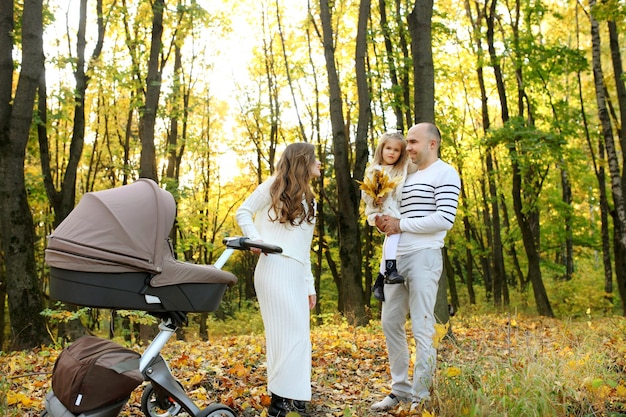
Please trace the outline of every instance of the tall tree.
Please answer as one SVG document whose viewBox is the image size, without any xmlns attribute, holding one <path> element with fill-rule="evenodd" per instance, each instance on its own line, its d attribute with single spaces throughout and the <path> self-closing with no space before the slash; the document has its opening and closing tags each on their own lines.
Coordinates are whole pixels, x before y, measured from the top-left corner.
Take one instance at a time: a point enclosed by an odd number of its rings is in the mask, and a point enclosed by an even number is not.
<svg viewBox="0 0 626 417">
<path fill-rule="evenodd" d="M 40 315 L 43 304 L 36 267 L 34 250 L 35 246 L 34 224 L 28 201 L 24 172 L 25 164 L 25 152 L 31 130 L 36 93 L 43 74 L 44 63 L 43 42 L 43 13 L 41 0 L 24 0 L 21 20 L 21 60 L 19 79 L 13 96 L 13 50 L 14 42 L 20 38 L 14 31 L 15 18 L 13 0 L 0 0 L 0 209 L 0 237 L 4 254 L 4 263 L 7 280 L 7 290 L 13 349 L 28 349 L 44 343 L 47 335 L 44 318 Z"/>
<path fill-rule="evenodd" d="M 489 193 L 489 197 L 486 201 L 490 206 L 491 217 L 487 223 L 492 227 L 490 247 L 494 272 L 493 279 L 493 299 L 496 306 L 503 305 L 502 295 L 507 293 L 506 272 L 504 262 L 498 190 L 494 165 L 494 153 L 491 147 L 487 146 L 485 150 L 485 164 Z M 480 95 L 482 128 L 485 136 L 491 127 L 491 121 L 489 115 L 488 99 L 485 85 L 484 72 L 484 53 L 481 32 L 483 20 L 486 14 L 484 9 L 478 1 L 474 1 L 476 16 L 473 15 L 470 1 L 465 1 L 466 13 L 472 25 L 472 38 L 475 44 L 474 52 L 477 60 L 476 69 Z M 503 303 L 508 303 L 506 297 Z"/>
<path fill-rule="evenodd" d="M 607 106 L 607 99 L 605 91 L 603 70 L 601 60 L 601 41 L 598 22 L 592 13 L 590 16 L 592 44 L 592 64 L 598 114 L 602 129 L 602 134 L 606 148 L 613 201 L 614 223 L 616 231 L 615 236 L 616 253 L 626 254 L 626 211 L 624 199 L 624 188 L 621 175 L 617 149 L 613 133 L 613 130 L 609 113 Z M 589 0 L 589 7 L 593 10 L 596 4 L 596 0 Z M 616 259 L 616 262 L 623 262 L 622 259 Z M 613 60 L 615 69 L 616 62 L 614 56 Z M 619 77 L 620 73 L 615 75 Z M 618 268 L 622 266 L 617 265 Z M 618 67 L 617 71 L 620 72 Z"/>
<path fill-rule="evenodd" d="M 432 47 L 432 30 L 433 0 L 416 0 L 411 11 L 407 17 L 407 21 L 411 42 L 411 52 L 413 68 L 413 91 L 414 123 L 427 122 L 435 123 L 435 90 L 434 67 Z M 439 322 L 445 323 L 449 322 L 449 313 L 447 297 L 447 291 L 448 287 L 447 276 L 443 276 L 439 281 L 439 289 L 435 309 L 435 315 Z M 443 256 L 447 256 L 447 251 L 442 251 Z"/>
<path fill-rule="evenodd" d="M 341 89 L 338 72 L 336 67 L 335 42 L 332 26 L 332 15 L 329 0 L 320 0 L 320 17 L 322 28 L 322 39 L 329 86 L 330 116 L 332 131 L 334 164 L 337 190 L 338 206 L 337 216 L 339 249 L 341 264 L 340 285 L 338 289 L 340 310 L 349 321 L 356 324 L 363 324 L 368 321 L 364 307 L 361 277 L 361 261 L 359 231 L 359 206 L 360 202 L 357 184 L 352 178 L 349 157 L 349 139 L 343 114 L 343 109 Z"/>
<path fill-rule="evenodd" d="M 403 93 L 404 91 L 400 85 L 396 63 L 397 59 L 394 46 L 390 24 L 387 18 L 387 4 L 386 0 L 379 0 L 378 4 L 380 20 L 380 24 L 384 41 L 386 57 L 386 62 L 391 83 L 391 91 L 393 96 L 393 100 L 391 104 L 396 118 L 396 128 L 400 131 L 405 132 L 404 113 L 404 108 L 408 107 L 403 102 Z"/>
<path fill-rule="evenodd" d="M 618 226 L 615 229 L 615 246 L 616 272 L 618 287 L 618 291 L 622 301 L 622 312 L 626 317 L 626 233 L 625 224 L 626 211 L 624 194 L 626 194 L 626 127 L 626 86 L 624 80 L 625 75 L 623 69 L 617 24 L 612 15 L 607 22 L 609 35 L 609 40 L 613 70 L 619 108 L 619 127 L 618 132 L 620 147 L 622 151 L 621 168 L 621 195 L 622 209 L 616 207 L 616 211 L 617 221 L 613 222 Z M 618 172 L 619 170 L 619 161 L 618 159 Z"/>
<path fill-rule="evenodd" d="M 75 83 L 74 94 L 74 116 L 72 128 L 72 134 L 66 166 L 64 172 L 53 173 L 51 166 L 51 160 L 49 140 L 47 132 L 47 94 L 45 82 L 45 77 L 42 77 L 42 84 L 39 89 L 39 111 L 41 122 L 38 127 L 38 133 L 42 170 L 46 192 L 54 213 L 53 227 L 58 226 L 74 207 L 76 200 L 76 188 L 79 164 L 82 160 L 86 126 L 85 113 L 85 102 L 90 73 L 102 50 L 105 32 L 105 25 L 101 0 L 96 1 L 97 42 L 88 63 L 85 57 L 86 48 L 87 16 L 87 0 L 80 0 L 78 30 L 76 36 L 76 57 L 69 62 L 75 62 L 73 70 Z M 73 340 L 85 334 L 85 329 L 78 317 L 77 318 L 66 323 L 60 323 L 58 334 Z M 60 189 L 56 189 L 55 178 L 62 177 Z M 57 155 L 56 160 L 66 160 L 65 156 L 60 158 Z M 71 310 L 76 310 L 76 306 L 67 306 Z M 62 167 L 56 166 L 55 170 L 61 171 Z M 67 32 L 68 40 L 71 34 Z"/>
<path fill-rule="evenodd" d="M 96 0 L 97 41 L 88 63 L 85 58 L 87 23 L 87 0 L 81 0 L 79 7 L 79 22 L 76 37 L 76 57 L 71 61 L 75 62 L 73 70 L 75 82 L 74 95 L 74 116 L 71 141 L 65 171 L 62 175 L 62 182 L 59 190 L 55 188 L 54 176 L 51 170 L 49 147 L 46 127 L 43 123 L 39 131 L 40 157 L 46 192 L 55 214 L 54 226 L 58 225 L 74 207 L 76 200 L 76 188 L 78 167 L 82 157 L 85 135 L 85 103 L 86 93 L 89 81 L 89 75 L 101 53 L 103 46 L 105 31 L 105 24 L 102 6 L 102 0 Z M 46 94 L 45 85 L 39 90 L 40 104 L 40 117 L 46 121 Z M 62 167 L 54 167 L 59 170 Z"/>
<path fill-rule="evenodd" d="M 435 99 L 434 66 L 432 52 L 432 30 L 433 0 L 416 0 L 413 8 L 411 12 L 407 17 L 411 40 L 411 47 L 413 67 L 414 117 L 414 123 L 425 122 L 435 122 Z"/>
<path fill-rule="evenodd" d="M 161 89 L 162 69 L 163 62 L 161 58 L 162 49 L 163 18 L 165 7 L 165 0 L 155 0 L 152 6 L 153 15 L 152 28 L 152 33 L 145 90 L 145 99 L 140 120 L 140 137 L 142 146 L 141 150 L 140 171 L 140 177 L 158 180 L 156 163 L 155 140 L 154 142 L 157 111 Z"/>
</svg>

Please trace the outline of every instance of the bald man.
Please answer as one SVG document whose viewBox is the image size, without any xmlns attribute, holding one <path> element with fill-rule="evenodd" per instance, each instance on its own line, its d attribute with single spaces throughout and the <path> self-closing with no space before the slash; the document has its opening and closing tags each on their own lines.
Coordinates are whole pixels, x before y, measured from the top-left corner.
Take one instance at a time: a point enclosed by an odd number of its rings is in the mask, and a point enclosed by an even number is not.
<svg viewBox="0 0 626 417">
<path fill-rule="evenodd" d="M 433 342 L 435 320 L 434 311 L 439 281 L 443 267 L 442 250 L 445 236 L 454 223 L 460 190 L 460 179 L 456 170 L 450 165 L 439 159 L 441 136 L 438 128 L 433 123 L 419 123 L 410 128 L 406 137 L 408 155 L 417 166 L 417 172 L 408 175 L 403 188 L 399 219 L 388 216 L 378 216 L 376 226 L 387 234 L 401 233 L 397 251 L 397 271 L 406 278 L 402 285 L 385 285 L 384 291 L 385 297 L 382 307 L 382 326 L 386 341 L 392 380 L 391 393 L 371 406 L 372 411 L 386 411 L 394 408 L 401 402 L 412 401 L 411 410 L 418 411 L 430 398 L 430 391 L 436 366 L 436 351 Z M 416 344 L 416 353 L 412 382 L 409 378 L 409 350 L 405 328 L 407 313 L 411 318 L 412 331 Z"/>
</svg>

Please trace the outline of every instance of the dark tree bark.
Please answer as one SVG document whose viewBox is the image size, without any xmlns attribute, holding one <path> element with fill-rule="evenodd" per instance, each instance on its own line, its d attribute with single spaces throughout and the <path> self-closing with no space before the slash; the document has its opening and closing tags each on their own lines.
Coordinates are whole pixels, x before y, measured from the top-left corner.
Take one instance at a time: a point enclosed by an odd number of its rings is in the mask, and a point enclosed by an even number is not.
<svg viewBox="0 0 626 417">
<path fill-rule="evenodd" d="M 534 184 L 538 180 L 530 173 L 523 177 L 520 164 L 520 155 L 518 145 L 522 138 L 514 133 L 514 137 L 510 138 L 507 145 L 511 161 L 513 180 L 512 190 L 513 204 L 524 247 L 527 255 L 528 265 L 527 277 L 532 284 L 535 301 L 538 313 L 550 317 L 554 315 L 551 308 L 543 280 L 540 265 L 538 208 L 529 211 L 524 208 L 522 192 L 524 181 Z M 485 8 L 487 28 L 487 43 L 500 100 L 503 122 L 505 126 L 509 120 L 509 112 L 504 79 L 498 56 L 495 49 L 494 31 L 495 27 L 496 6 L 497 0 L 492 0 L 489 9 Z M 523 91 L 518 95 L 520 116 L 523 111 L 522 101 Z M 532 189 L 539 190 L 536 187 Z"/>
<path fill-rule="evenodd" d="M 413 62 L 414 119 L 414 123 L 425 122 L 435 122 L 434 99 L 434 69 L 432 53 L 432 28 L 433 0 L 416 0 L 413 8 L 408 17 L 408 24 L 411 40 L 411 47 Z"/>
<path fill-rule="evenodd" d="M 406 29 L 404 5 L 402 4 L 402 0 L 395 0 L 395 22 L 398 28 L 399 33 L 397 45 L 400 49 L 402 56 L 399 68 L 399 79 L 402 92 L 404 111 L 404 124 L 407 128 L 411 126 L 414 120 L 412 115 L 411 88 L 411 74 L 412 72 L 411 57 L 409 49 L 410 35 Z"/>
<path fill-rule="evenodd" d="M 432 26 L 433 0 L 416 0 L 413 8 L 407 19 L 411 43 L 411 53 L 413 64 L 413 89 L 414 123 L 427 122 L 435 123 L 435 113 L 434 109 L 435 97 L 434 66 L 432 52 Z M 448 303 L 443 296 L 439 296 L 435 308 L 435 315 L 441 323 L 447 323 L 449 319 Z M 443 275 L 439 282 L 439 294 L 447 295 L 447 279 Z"/>
<path fill-rule="evenodd" d="M 370 0 L 360 0 L 359 13 L 355 53 L 355 69 L 358 98 L 358 118 L 355 142 L 355 152 L 353 176 L 355 179 L 362 180 L 368 159 L 368 133 L 372 117 L 371 112 L 371 97 L 366 65 L 367 51 L 367 28 L 369 20 L 371 5 Z M 372 280 L 370 271 L 370 276 L 365 279 L 365 287 L 362 297 L 365 305 L 369 305 L 369 290 Z M 358 206 L 357 209 L 357 228 L 359 228 L 358 217 Z M 362 277 L 359 281 L 363 281 Z"/>
<path fill-rule="evenodd" d="M 0 249 L 0 303 L 4 306 L 6 305 L 7 289 L 6 276 L 4 267 L 5 263 L 3 253 Z M 7 324 L 6 317 L 6 308 L 2 308 L 0 311 L 0 347 L 4 346 L 5 341 L 6 325 Z M 2 27 L 1 23 L 0 27 Z"/>
<path fill-rule="evenodd" d="M 403 116 L 403 108 L 405 107 L 403 101 L 403 91 L 399 83 L 399 81 L 396 67 L 395 48 L 387 16 L 387 5 L 386 0 L 379 0 L 379 4 L 380 24 L 384 41 L 387 67 L 391 84 L 391 91 L 394 98 L 391 104 L 396 118 L 396 124 L 395 128 L 402 132 L 406 131 Z"/>
<path fill-rule="evenodd" d="M 165 7 L 165 0 L 155 0 L 152 7 L 153 12 L 152 33 L 147 77 L 146 79 L 145 100 L 140 121 L 140 137 L 142 146 L 140 160 L 140 171 L 139 176 L 143 178 L 148 178 L 158 182 L 154 136 L 156 117 L 161 88 L 161 59 L 163 24 L 163 15 Z"/>
<path fill-rule="evenodd" d="M 608 24 L 610 50 L 619 107 L 620 122 L 619 125 L 619 141 L 622 156 L 621 165 L 618 159 L 613 162 L 618 167 L 613 167 L 611 174 L 619 177 L 619 181 L 612 181 L 612 187 L 615 206 L 616 217 L 615 238 L 618 243 L 615 248 L 616 270 L 616 275 L 619 295 L 622 301 L 623 313 L 626 317 L 626 270 L 623 266 L 626 261 L 623 257 L 626 253 L 626 203 L 624 197 L 626 190 L 626 154 L 624 151 L 626 148 L 626 128 L 624 127 L 626 122 L 626 87 L 624 83 L 624 74 L 621 56 L 617 26 L 615 21 L 609 19 Z M 622 176 L 618 176 L 621 170 Z M 618 265 L 621 260 L 622 265 Z"/>
<path fill-rule="evenodd" d="M 324 52 L 329 86 L 330 100 L 330 116 L 332 129 L 334 161 L 337 188 L 338 208 L 337 216 L 339 249 L 341 264 L 341 272 L 339 286 L 339 305 L 341 313 L 353 324 L 365 324 L 368 320 L 364 307 L 361 277 L 361 254 L 359 232 L 359 194 L 356 183 L 350 175 L 351 171 L 349 159 L 348 136 L 343 114 L 341 92 L 337 69 L 335 65 L 335 51 L 332 24 L 331 12 L 328 0 L 320 0 L 320 14 L 322 26 Z"/>
<path fill-rule="evenodd" d="M 50 154 L 46 127 L 47 113 L 47 95 L 45 77 L 42 77 L 42 81 L 39 91 L 39 112 L 42 122 L 38 127 L 38 135 L 40 151 L 40 158 L 44 180 L 44 184 L 49 201 L 54 211 L 53 227 L 58 226 L 75 206 L 76 200 L 76 188 L 78 167 L 82 156 L 85 134 L 85 99 L 89 78 L 87 74 L 90 68 L 86 68 L 87 64 L 85 59 L 87 14 L 87 0 L 81 0 L 79 8 L 79 20 L 76 49 L 76 64 L 74 70 L 75 85 L 73 130 L 69 150 L 68 161 L 64 172 L 53 173 L 50 164 Z M 87 333 L 79 318 L 65 323 L 60 323 L 58 335 L 73 341 Z M 96 6 L 98 39 L 91 57 L 91 62 L 95 61 L 100 55 L 103 45 L 105 28 L 102 13 L 102 0 L 98 0 Z M 59 191 L 56 187 L 55 178 L 59 175 L 63 175 Z M 67 305 L 68 310 L 76 311 L 77 306 Z"/>
<path fill-rule="evenodd" d="M 103 46 L 105 27 L 102 11 L 102 0 L 98 0 L 96 4 L 97 20 L 97 41 L 88 66 L 85 58 L 87 15 L 87 0 L 80 0 L 79 25 L 77 35 L 76 64 L 74 70 L 75 85 L 74 104 L 74 116 L 72 136 L 69 150 L 68 163 L 63 173 L 61 186 L 58 191 L 54 182 L 54 177 L 50 167 L 50 159 L 47 134 L 44 125 L 39 131 L 40 156 L 46 192 L 55 214 L 53 225 L 56 227 L 74 207 L 76 202 L 76 188 L 78 167 L 82 156 L 85 134 L 85 99 L 89 78 L 88 73 L 93 61 L 99 58 Z M 42 119 L 45 118 L 45 110 L 46 91 L 44 87 L 40 91 L 40 111 Z"/>
<path fill-rule="evenodd" d="M 368 77 L 366 65 L 367 47 L 367 28 L 369 20 L 371 4 L 370 0 L 360 0 L 359 14 L 355 52 L 355 70 L 358 99 L 358 119 L 356 131 L 354 167 L 353 170 L 355 179 L 362 180 L 368 160 L 368 135 L 371 119 L 371 96 L 368 81 Z"/>
<path fill-rule="evenodd" d="M 33 112 L 36 94 L 41 81 L 44 65 L 42 0 L 24 0 L 21 25 L 22 33 L 22 60 L 15 94 L 12 96 L 14 66 L 12 55 L 13 47 L 14 13 L 13 2 L 9 0 L 0 0 L 0 209 L 0 233 L 7 284 L 8 307 L 11 320 L 11 349 L 20 350 L 32 348 L 45 343 L 47 336 L 45 321 L 40 314 L 43 304 L 36 267 L 34 250 L 35 246 L 34 224 L 28 201 L 24 173 L 25 153 L 33 119 Z"/>
</svg>

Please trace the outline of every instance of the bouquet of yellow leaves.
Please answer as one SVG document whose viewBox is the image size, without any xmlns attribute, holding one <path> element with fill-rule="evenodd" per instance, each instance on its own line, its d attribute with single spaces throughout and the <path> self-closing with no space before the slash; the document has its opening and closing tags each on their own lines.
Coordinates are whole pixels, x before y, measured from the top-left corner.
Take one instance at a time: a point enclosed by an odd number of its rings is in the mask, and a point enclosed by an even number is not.
<svg viewBox="0 0 626 417">
<path fill-rule="evenodd" d="M 357 181 L 360 185 L 360 189 L 366 194 L 373 198 L 374 202 L 376 202 L 387 194 L 395 189 L 401 183 L 401 176 L 397 176 L 392 179 L 384 169 L 372 171 L 371 175 L 365 177 L 363 181 Z"/>
</svg>

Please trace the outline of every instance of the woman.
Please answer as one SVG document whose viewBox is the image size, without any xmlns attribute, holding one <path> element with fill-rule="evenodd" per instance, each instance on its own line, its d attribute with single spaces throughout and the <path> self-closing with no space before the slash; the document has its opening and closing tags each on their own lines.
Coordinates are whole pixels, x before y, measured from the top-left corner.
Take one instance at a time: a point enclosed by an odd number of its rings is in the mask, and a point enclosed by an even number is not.
<svg viewBox="0 0 626 417">
<path fill-rule="evenodd" d="M 272 417 L 284 417 L 291 411 L 306 414 L 306 404 L 311 398 L 311 351 L 309 310 L 315 306 L 316 296 L 310 262 L 310 248 L 314 229 L 316 204 L 310 181 L 320 176 L 320 161 L 316 160 L 314 146 L 307 143 L 294 143 L 287 146 L 276 167 L 275 174 L 256 188 L 237 211 L 236 219 L 244 235 L 253 240 L 259 240 L 282 247 L 282 254 L 274 254 L 260 257 L 255 270 L 254 283 L 265 329 L 268 382 L 268 390 L 271 394 L 271 404 L 267 413 Z"/>
</svg>

